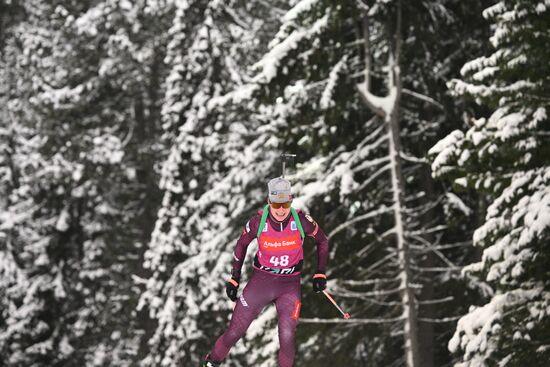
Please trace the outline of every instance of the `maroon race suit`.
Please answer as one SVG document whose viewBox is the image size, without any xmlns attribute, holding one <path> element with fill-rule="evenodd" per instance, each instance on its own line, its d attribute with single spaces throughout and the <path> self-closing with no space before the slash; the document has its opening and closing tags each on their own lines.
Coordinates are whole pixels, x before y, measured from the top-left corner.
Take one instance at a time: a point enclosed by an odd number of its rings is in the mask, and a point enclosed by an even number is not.
<svg viewBox="0 0 550 367">
<path fill-rule="evenodd" d="M 303 263 L 303 241 L 297 224 L 290 213 L 282 222 L 278 221 L 269 213 L 266 223 L 258 239 L 258 251 L 255 257 L 252 275 L 237 302 L 228 328 L 217 340 L 213 349 L 209 356 L 210 360 L 217 362 L 223 361 L 235 343 L 244 336 L 250 324 L 268 304 L 275 303 L 278 319 L 278 330 L 280 346 L 279 355 L 279 367 L 293 367 L 295 351 L 295 333 L 301 305 L 301 294 L 300 273 Z M 305 235 L 313 238 L 317 248 L 317 273 L 324 273 L 328 256 L 328 239 L 313 218 L 297 209 L 298 216 Z M 247 223 L 236 245 L 232 271 L 232 277 L 239 279 L 248 246 L 257 236 L 263 210 L 259 210 Z"/>
</svg>

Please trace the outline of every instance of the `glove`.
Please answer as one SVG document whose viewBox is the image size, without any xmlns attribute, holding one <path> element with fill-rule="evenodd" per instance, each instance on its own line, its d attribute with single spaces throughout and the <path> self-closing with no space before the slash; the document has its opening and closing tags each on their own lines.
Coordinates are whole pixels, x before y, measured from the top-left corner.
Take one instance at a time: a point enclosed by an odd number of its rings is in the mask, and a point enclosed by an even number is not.
<svg viewBox="0 0 550 367">
<path fill-rule="evenodd" d="M 233 277 L 232 277 L 227 281 L 226 286 L 226 293 L 229 299 L 233 300 L 231 301 L 236 301 L 237 299 L 237 293 L 239 285 L 239 281 L 240 279 Z"/>
<path fill-rule="evenodd" d="M 326 289 L 326 275 L 321 273 L 318 273 L 313 276 L 312 282 L 313 284 L 313 290 L 317 293 L 318 293 Z"/>
</svg>

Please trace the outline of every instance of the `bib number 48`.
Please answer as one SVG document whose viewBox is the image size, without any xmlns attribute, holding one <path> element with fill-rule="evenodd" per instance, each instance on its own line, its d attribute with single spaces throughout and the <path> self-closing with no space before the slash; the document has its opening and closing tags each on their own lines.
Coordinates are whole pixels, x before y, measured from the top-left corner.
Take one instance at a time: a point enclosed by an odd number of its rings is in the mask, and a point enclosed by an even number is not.
<svg viewBox="0 0 550 367">
<path fill-rule="evenodd" d="M 276 257 L 278 256 L 272 256 L 269 261 L 269 263 L 276 267 L 283 266 L 288 266 L 289 264 L 289 256 L 287 255 Z"/>
</svg>

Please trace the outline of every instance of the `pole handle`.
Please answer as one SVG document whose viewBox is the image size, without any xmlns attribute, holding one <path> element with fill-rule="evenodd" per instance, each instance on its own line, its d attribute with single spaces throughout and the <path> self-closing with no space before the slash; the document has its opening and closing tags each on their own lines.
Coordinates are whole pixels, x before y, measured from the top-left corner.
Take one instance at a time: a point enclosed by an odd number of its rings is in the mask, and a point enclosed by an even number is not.
<svg viewBox="0 0 550 367">
<path fill-rule="evenodd" d="M 286 161 L 292 159 L 296 157 L 296 154 L 283 153 L 281 154 L 282 166 L 282 175 L 283 179 L 285 177 L 286 169 Z"/>
</svg>

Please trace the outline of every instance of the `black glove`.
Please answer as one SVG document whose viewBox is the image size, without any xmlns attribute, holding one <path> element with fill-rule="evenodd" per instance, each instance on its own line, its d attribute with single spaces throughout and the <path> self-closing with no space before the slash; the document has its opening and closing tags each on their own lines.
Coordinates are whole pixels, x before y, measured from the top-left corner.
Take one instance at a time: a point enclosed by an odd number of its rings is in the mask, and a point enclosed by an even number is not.
<svg viewBox="0 0 550 367">
<path fill-rule="evenodd" d="M 229 298 L 233 301 L 237 301 L 237 293 L 240 279 L 238 278 L 232 277 L 227 281 L 226 286 L 226 293 Z"/>
<path fill-rule="evenodd" d="M 319 273 L 318 273 L 313 276 L 312 282 L 313 284 L 313 290 L 317 293 L 318 293 L 326 289 L 326 278 L 325 274 Z"/>
</svg>

